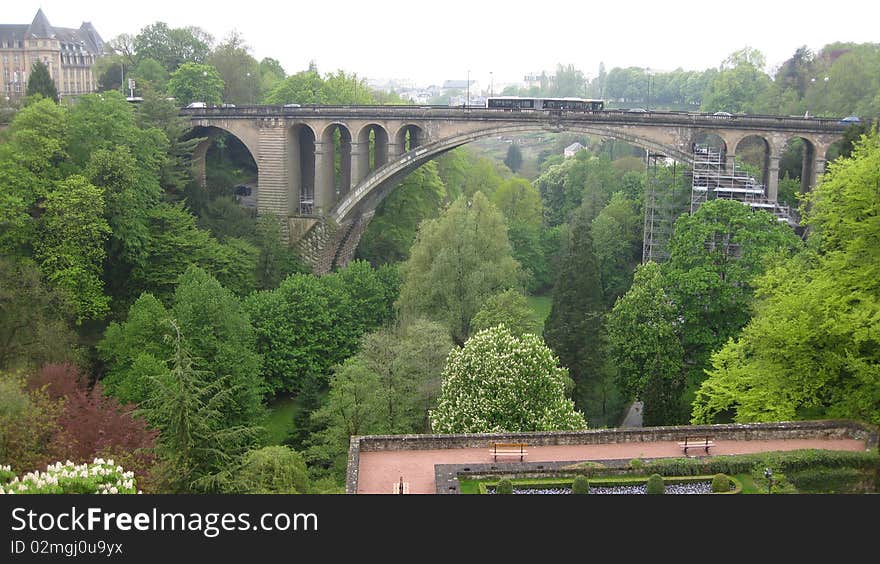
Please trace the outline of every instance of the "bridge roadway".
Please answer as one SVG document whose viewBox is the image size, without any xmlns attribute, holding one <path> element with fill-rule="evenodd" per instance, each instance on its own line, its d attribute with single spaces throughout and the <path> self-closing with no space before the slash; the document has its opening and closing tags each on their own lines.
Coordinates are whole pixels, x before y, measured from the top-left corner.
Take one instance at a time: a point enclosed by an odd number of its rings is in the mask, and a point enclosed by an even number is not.
<svg viewBox="0 0 880 564">
<path fill-rule="evenodd" d="M 257 206 L 260 213 L 273 213 L 286 219 L 285 234 L 291 244 L 296 244 L 318 273 L 347 262 L 375 209 L 400 180 L 423 163 L 451 149 L 479 139 L 535 132 L 572 132 L 619 139 L 684 163 L 692 162 L 692 144 L 706 134 L 720 137 L 728 168 L 732 166 L 741 141 L 757 136 L 765 146 L 763 171 L 768 199 L 776 201 L 780 159 L 789 140 L 803 139 L 802 190 L 810 189 L 824 170 L 827 150 L 841 138 L 846 126 L 833 119 L 761 115 L 722 115 L 692 112 L 605 110 L 593 112 L 565 111 L 515 111 L 470 107 L 395 105 L 371 106 L 306 105 L 297 107 L 261 106 L 183 108 L 180 115 L 190 119 L 194 135 L 206 137 L 193 156 L 198 178 L 205 180 L 204 158 L 213 138 L 223 130 L 236 136 L 252 154 L 258 170 Z"/>
</svg>

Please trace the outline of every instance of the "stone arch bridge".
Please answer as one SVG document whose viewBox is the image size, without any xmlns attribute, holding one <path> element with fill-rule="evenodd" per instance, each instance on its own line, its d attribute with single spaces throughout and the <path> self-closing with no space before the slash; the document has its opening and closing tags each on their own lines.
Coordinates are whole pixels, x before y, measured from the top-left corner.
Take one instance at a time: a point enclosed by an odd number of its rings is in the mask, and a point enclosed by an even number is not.
<svg viewBox="0 0 880 564">
<path fill-rule="evenodd" d="M 297 248 L 316 273 L 324 273 L 351 260 L 362 233 L 380 203 L 402 178 L 427 161 L 461 145 L 484 138 L 534 132 L 574 132 L 618 139 L 687 164 L 692 162 L 692 144 L 706 135 L 716 135 L 721 141 L 728 165 L 732 166 L 738 146 L 747 138 L 757 137 L 764 145 L 764 177 L 768 199 L 776 201 L 780 159 L 788 141 L 799 137 L 804 143 L 802 190 L 810 189 L 824 170 L 827 151 L 846 129 L 835 119 L 742 115 L 723 115 L 676 112 L 607 110 L 595 112 L 511 111 L 470 107 L 426 106 L 251 106 L 243 107 L 185 108 L 180 113 L 191 120 L 193 135 L 207 137 L 193 155 L 197 178 L 205 180 L 205 156 L 213 138 L 224 131 L 237 137 L 250 152 L 258 168 L 257 203 L 258 213 L 273 213 L 285 219 L 283 232 L 289 243 Z"/>
</svg>

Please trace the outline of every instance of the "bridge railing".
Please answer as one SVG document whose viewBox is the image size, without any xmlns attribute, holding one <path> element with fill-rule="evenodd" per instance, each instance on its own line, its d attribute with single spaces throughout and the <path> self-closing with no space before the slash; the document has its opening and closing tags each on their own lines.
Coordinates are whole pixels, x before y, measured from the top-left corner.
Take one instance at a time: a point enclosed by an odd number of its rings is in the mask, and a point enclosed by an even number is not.
<svg viewBox="0 0 880 564">
<path fill-rule="evenodd" d="M 598 111 L 529 110 L 511 111 L 472 106 L 468 107 L 397 105 L 304 105 L 296 107 L 289 107 L 274 105 L 195 108 L 182 108 L 180 114 L 194 119 L 207 118 L 242 119 L 268 117 L 297 119 L 316 117 L 373 117 L 419 119 L 546 122 L 586 122 L 615 124 L 630 123 L 677 126 L 691 126 L 759 129 L 763 128 L 838 133 L 843 132 L 847 127 L 836 118 L 824 118 L 791 116 L 742 114 L 718 115 L 707 113 L 679 111 L 643 111 L 635 112 L 622 109 L 609 109 Z"/>
</svg>

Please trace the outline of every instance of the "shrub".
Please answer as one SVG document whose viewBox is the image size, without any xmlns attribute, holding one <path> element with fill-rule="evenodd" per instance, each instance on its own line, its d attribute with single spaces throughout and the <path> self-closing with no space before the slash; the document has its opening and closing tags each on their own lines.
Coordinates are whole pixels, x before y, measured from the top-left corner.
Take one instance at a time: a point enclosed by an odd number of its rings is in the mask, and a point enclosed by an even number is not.
<svg viewBox="0 0 880 564">
<path fill-rule="evenodd" d="M 29 472 L 20 479 L 16 477 L 0 486 L 0 494 L 131 494 L 138 493 L 133 473 L 115 464 L 113 460 L 104 460 L 97 457 L 92 463 L 77 465 L 70 461 L 63 464 L 59 462 L 48 465 L 45 472 Z M 8 467 L 3 468 L 8 472 Z"/>
<path fill-rule="evenodd" d="M 583 476 L 576 476 L 573 481 L 572 486 L 572 494 L 589 494 L 589 481 L 587 477 Z"/>
<path fill-rule="evenodd" d="M 722 473 L 716 473 L 713 478 L 711 487 L 713 493 L 719 493 L 726 492 L 730 491 L 730 481 L 727 475 Z"/>
<path fill-rule="evenodd" d="M 635 458 L 630 461 L 630 467 L 633 469 L 640 469 L 644 467 L 644 463 L 641 459 Z"/>
<path fill-rule="evenodd" d="M 665 494 L 665 484 L 662 476 L 658 474 L 653 474 L 647 479 L 646 490 L 646 494 Z"/>
<path fill-rule="evenodd" d="M 501 479 L 496 486 L 495 492 L 498 494 L 513 494 L 513 485 L 510 479 Z"/>
</svg>

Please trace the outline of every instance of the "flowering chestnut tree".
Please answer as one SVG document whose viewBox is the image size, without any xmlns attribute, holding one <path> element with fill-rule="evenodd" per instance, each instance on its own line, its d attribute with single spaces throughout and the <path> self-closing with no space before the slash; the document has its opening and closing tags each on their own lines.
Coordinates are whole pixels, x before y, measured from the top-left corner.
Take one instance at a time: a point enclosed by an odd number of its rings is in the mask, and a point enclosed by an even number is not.
<svg viewBox="0 0 880 564">
<path fill-rule="evenodd" d="M 503 324 L 479 332 L 467 341 L 462 349 L 454 348 L 449 354 L 443 376 L 441 395 L 437 408 L 431 412 L 432 430 L 437 433 L 472 433 L 571 430 L 585 429 L 587 425 L 582 413 L 575 410 L 573 401 L 566 396 L 566 388 L 570 381 L 566 369 L 559 366 L 558 360 L 538 336 L 527 334 L 517 338 Z"/>
</svg>

